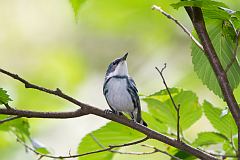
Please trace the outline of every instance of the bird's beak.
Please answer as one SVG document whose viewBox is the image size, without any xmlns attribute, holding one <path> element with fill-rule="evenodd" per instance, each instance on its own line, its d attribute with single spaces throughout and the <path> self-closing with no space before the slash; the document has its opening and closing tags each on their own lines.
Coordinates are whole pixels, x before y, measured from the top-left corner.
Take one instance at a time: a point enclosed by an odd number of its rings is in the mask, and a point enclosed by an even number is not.
<svg viewBox="0 0 240 160">
<path fill-rule="evenodd" d="M 127 53 L 120 59 L 125 60 L 126 60 L 128 55 L 128 53 Z"/>
</svg>

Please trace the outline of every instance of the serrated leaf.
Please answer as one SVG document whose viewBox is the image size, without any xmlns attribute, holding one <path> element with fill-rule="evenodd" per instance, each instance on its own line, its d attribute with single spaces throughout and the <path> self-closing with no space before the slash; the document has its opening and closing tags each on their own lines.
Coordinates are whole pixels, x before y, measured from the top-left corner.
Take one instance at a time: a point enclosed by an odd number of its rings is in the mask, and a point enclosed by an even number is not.
<svg viewBox="0 0 240 160">
<path fill-rule="evenodd" d="M 25 118 L 21 118 L 17 119 L 10 121 L 4 123 L 0 125 L 0 132 L 1 130 L 4 131 L 9 131 L 13 133 L 21 140 L 25 142 L 26 138 L 29 138 L 30 137 L 29 126 L 28 120 Z M 5 116 L 1 116 L 1 119 L 5 119 L 7 117 Z"/>
<path fill-rule="evenodd" d="M 102 146 L 107 147 L 110 145 L 116 145 L 125 143 L 140 139 L 144 137 L 144 135 L 128 127 L 127 127 L 115 122 L 109 122 L 104 126 L 97 130 L 92 132 L 93 133 L 88 134 L 83 138 L 78 147 L 78 153 L 80 154 L 101 149 L 103 148 L 97 144 L 97 143 L 91 135 L 93 135 L 98 141 Z M 111 152 L 103 152 L 101 153 L 93 154 L 85 156 L 84 155 L 84 160 L 98 160 L 102 159 L 106 160 L 110 160 L 115 155 Z"/>
<path fill-rule="evenodd" d="M 201 107 L 198 103 L 198 99 L 195 93 L 194 93 L 190 91 L 185 91 L 178 89 L 171 89 L 169 90 L 173 93 L 172 95 L 176 105 L 180 104 L 180 126 L 182 130 L 184 130 L 188 128 L 193 124 L 201 117 L 202 113 Z M 176 130 L 177 120 L 177 114 L 175 109 L 166 91 L 167 90 L 163 90 L 159 92 L 158 92 L 143 99 L 148 105 L 149 112 L 153 115 L 153 117 L 159 120 L 167 125 L 172 129 Z"/>
<path fill-rule="evenodd" d="M 79 10 L 81 6 L 86 0 L 69 0 L 70 4 L 71 3 L 75 16 L 75 18 L 77 18 L 79 11 Z"/>
<path fill-rule="evenodd" d="M 222 112 L 223 111 L 219 108 L 213 107 L 209 102 L 205 101 L 204 100 L 203 106 L 204 112 L 207 118 L 215 129 L 228 138 L 231 139 L 233 135 L 235 135 L 237 132 L 237 127 L 233 118 L 231 114 L 232 113 L 229 113 L 223 116 L 221 116 Z"/>
<path fill-rule="evenodd" d="M 235 45 L 230 36 L 225 34 L 224 32 L 227 26 L 223 25 L 221 20 L 210 20 L 205 22 L 207 23 L 206 24 L 209 35 L 215 49 L 222 65 L 224 69 L 230 63 Z M 207 87 L 211 90 L 217 95 L 222 98 L 222 95 L 221 90 L 216 77 L 212 68 L 206 56 L 202 50 L 200 49 L 193 43 L 192 48 L 192 62 L 194 66 L 194 69 L 198 76 Z M 234 89 L 239 85 L 240 79 L 240 69 L 239 65 L 237 61 L 235 61 L 227 73 L 228 79 L 231 87 Z"/>
<path fill-rule="evenodd" d="M 177 3 L 173 4 L 170 5 L 175 9 L 177 9 L 181 7 L 187 6 L 191 6 L 203 8 L 210 8 L 219 7 L 219 6 L 227 8 L 227 6 L 222 2 L 215 1 L 211 0 L 190 0 L 186 1 L 181 1 Z"/>
<path fill-rule="evenodd" d="M 7 95 L 7 91 L 3 90 L 5 89 L 0 88 L 0 106 L 2 104 L 6 104 L 10 101 L 12 101 L 8 94 Z"/>
<path fill-rule="evenodd" d="M 221 143 L 225 143 L 223 142 L 228 141 L 227 137 L 226 137 L 223 135 L 219 133 L 213 132 L 203 132 L 199 133 L 197 138 L 196 138 L 192 144 L 195 147 L 203 146 L 208 145 L 216 144 Z"/>
</svg>

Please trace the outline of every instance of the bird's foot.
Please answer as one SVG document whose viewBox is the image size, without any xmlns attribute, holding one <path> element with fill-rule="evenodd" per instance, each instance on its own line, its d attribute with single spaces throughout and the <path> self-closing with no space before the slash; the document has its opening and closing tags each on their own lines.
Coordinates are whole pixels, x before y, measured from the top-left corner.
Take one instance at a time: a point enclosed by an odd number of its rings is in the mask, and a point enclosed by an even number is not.
<svg viewBox="0 0 240 160">
<path fill-rule="evenodd" d="M 103 111 L 105 112 L 103 113 L 108 114 L 117 114 L 119 116 L 123 116 L 123 113 L 121 112 L 111 110 L 107 109 Z"/>
<path fill-rule="evenodd" d="M 104 113 L 107 114 L 114 113 L 112 110 L 106 109 L 105 108 Z"/>
</svg>

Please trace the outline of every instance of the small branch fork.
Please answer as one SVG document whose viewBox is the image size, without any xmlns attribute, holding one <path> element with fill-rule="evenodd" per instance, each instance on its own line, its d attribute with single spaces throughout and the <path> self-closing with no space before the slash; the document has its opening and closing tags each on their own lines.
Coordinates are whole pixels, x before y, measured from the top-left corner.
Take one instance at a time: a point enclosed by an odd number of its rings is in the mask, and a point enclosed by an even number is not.
<svg viewBox="0 0 240 160">
<path fill-rule="evenodd" d="M 169 89 L 167 85 L 164 77 L 163 74 L 164 69 L 166 69 L 166 63 L 164 63 L 164 66 L 161 70 L 161 71 L 157 68 L 159 67 L 155 67 L 158 72 L 160 75 L 163 81 L 163 83 L 167 91 L 173 105 L 177 113 L 177 140 L 180 141 L 180 104 L 176 105 Z"/>
<path fill-rule="evenodd" d="M 195 156 L 201 159 L 216 160 L 217 160 L 217 158 L 213 156 L 203 152 L 198 149 L 194 148 L 187 144 L 157 132 L 140 124 L 134 122 L 126 118 L 127 117 L 120 116 L 113 114 L 107 114 L 102 110 L 99 109 L 95 107 L 81 102 L 63 93 L 60 89 L 52 90 L 39 86 L 38 86 L 27 81 L 15 74 L 9 72 L 0 68 L 0 72 L 19 81 L 24 84 L 26 88 L 30 88 L 41 91 L 46 93 L 51 94 L 66 100 L 76 105 L 81 108 L 74 111 L 68 112 L 39 112 L 24 110 L 14 109 L 10 107 L 9 109 L 0 109 L 0 114 L 20 116 L 22 117 L 33 118 L 49 118 L 62 119 L 80 117 L 86 115 L 91 114 L 111 120 L 119 123 L 134 129 L 144 134 L 150 139 L 154 139 L 160 141 L 164 143 L 172 146 Z M 99 151 L 94 151 L 91 153 L 97 153 L 101 151 Z"/>
<path fill-rule="evenodd" d="M 192 35 L 190 31 L 188 31 L 188 29 L 182 24 L 171 15 L 164 11 L 161 7 L 154 5 L 152 6 L 152 10 L 154 10 L 158 11 L 168 18 L 169 19 L 176 23 L 192 40 L 202 51 L 204 51 L 203 47 L 199 41 Z"/>
<path fill-rule="evenodd" d="M 22 117 L 18 116 L 11 116 L 5 119 L 1 120 L 0 119 L 0 124 L 4 124 L 3 123 L 11 121 Z"/>
</svg>

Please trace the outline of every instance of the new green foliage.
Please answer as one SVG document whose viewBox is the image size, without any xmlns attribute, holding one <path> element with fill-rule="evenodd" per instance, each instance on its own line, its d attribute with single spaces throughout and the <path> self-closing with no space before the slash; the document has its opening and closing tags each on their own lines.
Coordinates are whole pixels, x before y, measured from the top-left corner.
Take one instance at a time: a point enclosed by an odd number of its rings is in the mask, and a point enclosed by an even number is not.
<svg viewBox="0 0 240 160">
<path fill-rule="evenodd" d="M 230 139 L 234 136 L 233 135 L 237 134 L 237 127 L 233 118 L 230 112 L 229 112 L 226 114 L 222 115 L 222 110 L 219 108 L 213 107 L 209 102 L 205 101 L 204 100 L 203 106 L 204 112 L 206 116 L 214 128 L 218 131 L 225 136 Z"/>
<path fill-rule="evenodd" d="M 201 117 L 202 113 L 202 111 L 197 98 L 196 94 L 190 91 L 185 91 L 180 89 L 172 88 L 170 91 L 176 104 L 176 105 L 180 105 L 180 127 L 182 130 L 186 130 L 188 128 L 193 124 Z M 146 103 L 147 101 L 149 111 L 152 115 L 155 118 L 167 125 L 172 129 L 176 130 L 177 122 L 177 113 L 166 90 L 161 90 L 161 91 L 149 96 L 143 99 Z"/>
<path fill-rule="evenodd" d="M 109 122 L 104 126 L 97 130 L 93 131 L 93 132 L 88 134 L 83 138 L 78 147 L 78 153 L 80 154 L 92 151 L 103 149 L 103 147 L 107 147 L 110 145 L 115 145 L 127 143 L 133 141 L 138 140 L 144 137 L 144 135 L 128 127 L 122 125 L 115 122 Z M 84 160 L 97 160 L 102 159 L 107 160 L 112 158 L 114 153 L 106 151 L 108 152 L 101 152 L 101 153 L 84 156 Z"/>
<path fill-rule="evenodd" d="M 10 121 L 4 123 L 0 125 L 0 132 L 1 130 L 4 131 L 10 131 L 16 135 L 19 139 L 25 142 L 26 138 L 29 138 L 30 137 L 29 126 L 28 120 L 25 118 L 21 118 L 17 119 Z M 4 115 L 1 115 L 0 118 L 0 120 L 2 120 L 8 117 Z"/>
<path fill-rule="evenodd" d="M 72 5 L 73 11 L 74 9 L 75 18 L 77 18 L 79 11 L 79 10 L 81 6 L 86 0 L 69 0 L 71 5 Z"/>
<path fill-rule="evenodd" d="M 7 91 L 3 90 L 5 89 L 0 88 L 0 105 L 3 104 L 7 104 L 10 100 L 11 102 L 11 99 L 7 93 Z"/>
<path fill-rule="evenodd" d="M 181 1 L 177 3 L 170 5 L 176 9 L 181 8 L 179 7 L 189 6 L 193 6 L 203 8 L 209 8 L 213 9 L 216 8 L 220 6 L 224 7 L 228 7 L 222 2 L 221 2 L 210 0 L 190 0 L 186 1 Z"/>
<path fill-rule="evenodd" d="M 158 117 L 153 116 L 151 113 L 143 112 L 142 113 L 143 118 L 148 124 L 148 128 L 150 128 L 161 133 L 167 133 L 167 131 L 168 129 L 166 124 L 160 121 Z"/>
<path fill-rule="evenodd" d="M 223 135 L 219 133 L 213 132 L 200 132 L 198 135 L 198 136 L 192 144 L 192 145 L 196 147 L 215 144 L 221 143 L 225 143 L 223 142 L 228 141 L 227 137 L 226 137 Z"/>
<path fill-rule="evenodd" d="M 227 67 L 227 66 L 231 61 L 233 54 L 233 52 L 235 45 L 233 41 L 231 36 L 225 32 L 230 32 L 228 25 L 219 20 L 212 20 L 212 19 L 206 22 L 208 32 L 219 59 L 224 69 Z M 193 43 L 192 48 L 192 62 L 194 66 L 194 69 L 198 76 L 207 87 L 211 90 L 217 95 L 221 97 L 222 97 L 222 93 L 215 74 L 204 52 Z M 239 61 L 235 61 L 230 68 L 227 73 L 228 79 L 232 89 L 234 89 L 239 85 L 240 79 L 240 68 L 238 62 Z"/>
</svg>

